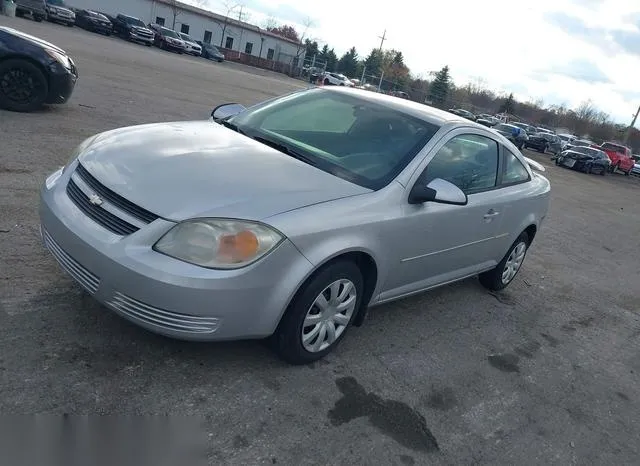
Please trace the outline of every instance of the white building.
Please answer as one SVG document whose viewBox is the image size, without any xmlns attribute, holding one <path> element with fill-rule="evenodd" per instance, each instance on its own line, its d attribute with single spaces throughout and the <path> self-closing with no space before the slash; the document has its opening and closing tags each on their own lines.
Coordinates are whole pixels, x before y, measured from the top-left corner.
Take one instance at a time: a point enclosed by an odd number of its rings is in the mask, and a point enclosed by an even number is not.
<svg viewBox="0 0 640 466">
<path fill-rule="evenodd" d="M 112 15 L 123 14 L 139 18 L 146 23 L 155 23 L 188 34 L 196 40 L 215 45 L 224 50 L 228 59 L 246 62 L 271 68 L 280 68 L 279 71 L 288 71 L 284 68 L 296 67 L 304 62 L 305 47 L 301 44 L 274 34 L 256 26 L 186 4 L 169 0 L 66 0 L 69 5 L 77 8 L 97 10 Z"/>
</svg>

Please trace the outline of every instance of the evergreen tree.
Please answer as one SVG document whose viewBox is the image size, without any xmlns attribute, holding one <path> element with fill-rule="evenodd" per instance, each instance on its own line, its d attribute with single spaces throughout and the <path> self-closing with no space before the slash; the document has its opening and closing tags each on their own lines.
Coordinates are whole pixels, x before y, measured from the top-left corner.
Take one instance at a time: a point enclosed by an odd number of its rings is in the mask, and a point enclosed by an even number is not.
<svg viewBox="0 0 640 466">
<path fill-rule="evenodd" d="M 356 49 L 353 47 L 347 51 L 340 59 L 337 66 L 337 70 L 342 73 L 351 78 L 360 77 L 356 75 L 358 68 L 358 58 Z"/>
<path fill-rule="evenodd" d="M 382 65 L 383 59 L 383 55 L 379 49 L 373 49 L 369 55 L 364 62 L 366 69 L 365 73 L 369 75 L 378 75 L 380 71 Z"/>
<path fill-rule="evenodd" d="M 429 91 L 429 100 L 433 102 L 434 105 L 439 106 L 443 105 L 446 101 L 447 97 L 452 86 L 451 78 L 449 72 L 449 67 L 445 66 L 437 73 L 434 80 L 431 84 Z"/>
</svg>

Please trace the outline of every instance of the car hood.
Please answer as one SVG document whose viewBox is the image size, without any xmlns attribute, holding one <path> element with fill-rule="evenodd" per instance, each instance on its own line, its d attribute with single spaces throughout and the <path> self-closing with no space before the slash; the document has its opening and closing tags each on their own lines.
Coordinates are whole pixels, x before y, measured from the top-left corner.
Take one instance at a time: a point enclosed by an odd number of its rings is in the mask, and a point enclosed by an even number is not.
<svg viewBox="0 0 640 466">
<path fill-rule="evenodd" d="M 48 5 L 50 9 L 53 9 L 63 11 L 63 12 L 71 14 L 74 13 L 73 10 L 72 10 L 68 8 L 55 5 Z"/>
<path fill-rule="evenodd" d="M 0 30 L 22 39 L 40 47 L 48 48 L 54 50 L 59 53 L 68 56 L 66 52 L 57 46 L 51 43 L 34 36 L 25 33 L 12 28 L 6 27 L 0 27 Z"/>
<path fill-rule="evenodd" d="M 260 220 L 280 213 L 323 202 L 366 193 L 370 190 L 344 180 L 291 157 L 215 123 L 205 122 L 162 123 L 121 128 L 98 135 L 79 156 L 79 162 L 101 183 L 126 199 L 166 219 L 178 221 L 196 217 L 216 216 Z"/>
<path fill-rule="evenodd" d="M 151 29 L 139 26 L 131 26 L 131 29 L 136 32 L 141 32 L 145 33 L 154 34 L 154 33 Z"/>
</svg>

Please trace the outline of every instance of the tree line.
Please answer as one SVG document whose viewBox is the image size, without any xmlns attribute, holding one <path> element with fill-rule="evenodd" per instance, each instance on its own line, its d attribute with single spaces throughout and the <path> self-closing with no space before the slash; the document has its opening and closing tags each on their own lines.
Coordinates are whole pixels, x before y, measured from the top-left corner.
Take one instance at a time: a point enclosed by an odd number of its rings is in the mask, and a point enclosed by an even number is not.
<svg viewBox="0 0 640 466">
<path fill-rule="evenodd" d="M 402 52 L 394 49 L 382 50 L 378 48 L 372 49 L 366 57 L 360 56 L 355 47 L 351 47 L 340 57 L 326 44 L 320 46 L 317 40 L 301 37 L 292 26 L 275 26 L 269 29 L 275 33 L 303 43 L 305 50 L 305 64 L 309 66 L 314 62 L 327 70 L 341 73 L 352 79 L 360 79 L 364 76 L 366 82 L 380 88 L 382 92 L 405 91 L 412 100 L 443 109 L 454 107 L 464 108 L 475 113 L 508 113 L 519 119 L 533 124 L 565 129 L 581 137 L 588 137 L 597 142 L 610 140 L 621 141 L 624 137 L 627 127 L 615 123 L 608 114 L 602 111 L 590 100 L 586 100 L 573 109 L 564 104 L 545 105 L 542 100 L 520 102 L 512 94 L 497 93 L 489 89 L 482 79 L 462 85 L 455 85 L 448 66 L 444 66 L 441 70 L 424 75 L 414 74 L 405 63 Z M 632 127 L 627 144 L 640 153 L 640 131 Z"/>
</svg>

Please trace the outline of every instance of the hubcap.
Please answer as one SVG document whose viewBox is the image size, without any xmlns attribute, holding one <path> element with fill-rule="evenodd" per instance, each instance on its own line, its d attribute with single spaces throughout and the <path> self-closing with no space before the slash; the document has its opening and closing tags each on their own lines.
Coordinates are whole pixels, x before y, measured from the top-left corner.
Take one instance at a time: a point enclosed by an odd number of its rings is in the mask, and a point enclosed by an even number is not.
<svg viewBox="0 0 640 466">
<path fill-rule="evenodd" d="M 503 284 L 507 284 L 514 278 L 522 264 L 524 259 L 527 247 L 526 242 L 519 242 L 516 246 L 512 251 L 507 260 L 505 264 L 502 276 L 502 280 Z"/>
<path fill-rule="evenodd" d="M 32 78 L 31 74 L 20 68 L 14 68 L 5 72 L 0 78 L 0 91 L 9 99 L 17 103 L 29 103 L 38 90 L 38 83 Z"/>
<path fill-rule="evenodd" d="M 357 293 L 354 285 L 349 279 L 340 279 L 327 286 L 316 298 L 306 314 L 302 329 L 302 339 L 303 347 L 308 351 L 313 353 L 325 350 L 335 342 L 346 329 L 355 309 L 357 298 Z"/>
</svg>

